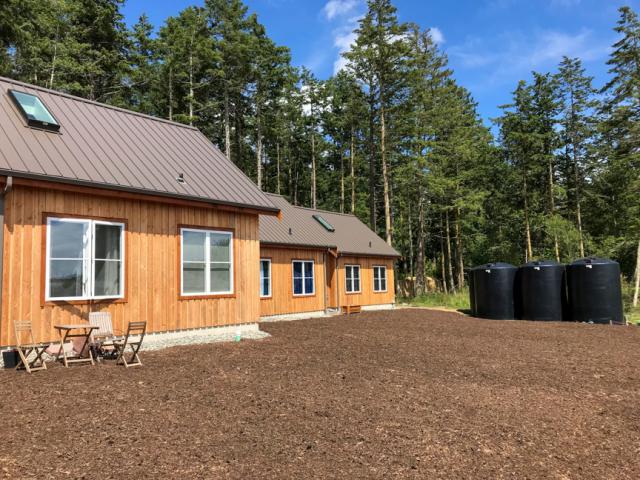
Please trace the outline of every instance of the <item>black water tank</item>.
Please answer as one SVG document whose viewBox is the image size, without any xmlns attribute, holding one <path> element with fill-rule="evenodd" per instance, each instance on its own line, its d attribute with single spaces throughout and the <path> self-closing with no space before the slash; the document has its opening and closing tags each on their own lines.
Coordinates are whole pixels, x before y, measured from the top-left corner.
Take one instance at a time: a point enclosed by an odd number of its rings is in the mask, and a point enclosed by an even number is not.
<svg viewBox="0 0 640 480">
<path fill-rule="evenodd" d="M 565 266 L 556 262 L 543 260 L 530 262 L 520 267 L 518 274 L 518 296 L 516 300 L 519 304 L 520 310 L 519 318 L 526 320 L 549 321 L 560 321 L 565 318 L 567 306 L 565 279 Z"/>
<path fill-rule="evenodd" d="M 514 290 L 516 273 L 518 269 L 512 265 L 504 263 L 490 263 L 475 268 L 473 271 L 474 279 L 473 278 L 475 297 L 475 316 L 480 318 L 495 319 L 516 319 L 514 296 Z"/>
<path fill-rule="evenodd" d="M 607 259 L 595 258 L 584 258 L 567 265 L 567 279 L 570 317 L 572 321 L 602 323 L 610 323 L 625 324 L 622 302 L 620 267 L 618 263 Z"/>
</svg>

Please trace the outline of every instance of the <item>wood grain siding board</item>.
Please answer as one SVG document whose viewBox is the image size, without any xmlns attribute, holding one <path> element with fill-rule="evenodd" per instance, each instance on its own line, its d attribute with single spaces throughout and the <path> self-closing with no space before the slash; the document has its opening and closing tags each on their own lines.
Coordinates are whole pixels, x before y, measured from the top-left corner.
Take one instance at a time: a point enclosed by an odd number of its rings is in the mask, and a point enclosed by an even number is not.
<svg viewBox="0 0 640 480">
<path fill-rule="evenodd" d="M 271 269 L 272 297 L 260 298 L 261 314 L 263 316 L 320 311 L 325 309 L 326 287 L 326 282 L 324 256 L 324 250 L 303 249 L 268 246 L 262 246 L 260 250 L 260 258 L 271 258 Z M 314 260 L 314 281 L 315 293 L 311 295 L 293 295 L 292 263 L 295 260 Z M 259 280 L 259 269 L 255 277 Z"/>
<path fill-rule="evenodd" d="M 360 305 L 358 306 L 377 305 L 381 305 L 395 303 L 394 278 L 394 259 L 390 258 L 363 256 L 345 256 L 338 259 L 337 283 L 339 291 L 339 306 Z M 361 292 L 357 293 L 346 293 L 346 278 L 345 265 L 360 265 Z M 373 266 L 385 266 L 387 270 L 387 292 L 374 292 L 373 287 Z"/>
<path fill-rule="evenodd" d="M 0 346 L 13 344 L 13 321 L 32 320 L 38 342 L 58 339 L 52 325 L 86 320 L 90 311 L 110 311 L 116 331 L 124 332 L 129 321 L 147 320 L 149 332 L 155 332 L 255 322 L 259 319 L 261 306 L 258 293 L 260 248 L 258 238 L 258 215 L 207 207 L 199 208 L 108 195 L 91 195 L 87 193 L 16 185 L 7 196 L 4 232 L 3 298 L 0 327 Z M 126 222 L 125 271 L 126 301 L 89 302 L 85 301 L 75 304 L 67 302 L 40 304 L 43 293 L 43 219 L 45 214 L 56 216 L 101 217 Z M 178 282 L 180 271 L 177 229 L 179 224 L 194 225 L 209 229 L 234 229 L 235 298 L 193 298 L 178 300 L 179 293 Z"/>
</svg>

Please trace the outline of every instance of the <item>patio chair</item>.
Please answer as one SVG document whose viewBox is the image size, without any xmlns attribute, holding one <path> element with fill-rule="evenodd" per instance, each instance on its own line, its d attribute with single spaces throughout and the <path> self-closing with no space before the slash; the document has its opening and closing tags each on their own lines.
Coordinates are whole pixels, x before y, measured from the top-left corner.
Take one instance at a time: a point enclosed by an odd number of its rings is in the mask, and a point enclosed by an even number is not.
<svg viewBox="0 0 640 480">
<path fill-rule="evenodd" d="M 40 370 L 47 370 L 45 359 L 41 358 L 51 343 L 36 343 L 34 340 L 33 330 L 31 321 L 18 321 L 14 323 L 14 328 L 16 339 L 16 347 L 20 359 L 16 365 L 16 369 L 24 368 L 29 373 Z M 33 359 L 29 360 L 30 355 L 36 355 Z M 26 342 L 22 341 L 26 338 Z"/>
<path fill-rule="evenodd" d="M 113 345 L 111 344 L 117 337 L 114 333 L 111 314 L 108 312 L 91 312 L 89 315 L 89 324 L 98 327 L 98 329 L 91 332 L 91 343 L 99 343 L 103 346 Z"/>
<path fill-rule="evenodd" d="M 117 339 L 113 341 L 113 345 L 117 353 L 116 364 L 122 363 L 127 368 L 134 366 L 143 365 L 138 354 L 143 340 L 146 333 L 146 321 L 140 321 L 138 322 L 130 322 L 128 326 L 126 335 L 123 340 Z M 127 348 L 131 349 L 127 355 Z"/>
</svg>

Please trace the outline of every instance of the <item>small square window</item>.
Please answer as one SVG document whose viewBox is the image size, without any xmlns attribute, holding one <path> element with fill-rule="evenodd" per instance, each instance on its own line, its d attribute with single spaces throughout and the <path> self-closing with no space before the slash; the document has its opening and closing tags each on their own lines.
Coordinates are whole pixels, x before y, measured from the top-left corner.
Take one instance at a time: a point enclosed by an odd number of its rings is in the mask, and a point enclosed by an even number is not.
<svg viewBox="0 0 640 480">
<path fill-rule="evenodd" d="M 9 90 L 14 101 L 27 121 L 28 125 L 54 131 L 58 131 L 61 127 L 56 120 L 43 103 L 38 96 L 13 90 Z"/>
</svg>

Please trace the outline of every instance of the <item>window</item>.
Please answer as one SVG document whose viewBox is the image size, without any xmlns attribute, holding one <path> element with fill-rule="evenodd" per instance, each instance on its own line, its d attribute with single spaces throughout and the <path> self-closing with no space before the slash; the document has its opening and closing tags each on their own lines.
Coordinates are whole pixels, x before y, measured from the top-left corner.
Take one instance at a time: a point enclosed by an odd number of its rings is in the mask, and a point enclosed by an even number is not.
<svg viewBox="0 0 640 480">
<path fill-rule="evenodd" d="M 98 220 L 67 218 L 55 218 L 49 217 L 47 221 L 46 242 L 45 300 L 74 300 L 120 298 L 124 297 L 124 224 Z"/>
<path fill-rule="evenodd" d="M 228 294 L 233 294 L 233 233 L 226 231 L 222 231 L 181 228 L 181 263 L 182 267 L 181 284 L 181 293 L 185 296 Z"/>
<path fill-rule="evenodd" d="M 326 230 L 330 232 L 334 232 L 335 228 L 324 218 L 320 215 L 314 214 L 313 217 L 316 221 L 320 223 Z"/>
<path fill-rule="evenodd" d="M 314 261 L 292 261 L 293 275 L 293 295 L 312 295 L 315 293 L 314 278 Z"/>
<path fill-rule="evenodd" d="M 387 271 L 385 266 L 374 266 L 373 268 L 374 280 L 374 284 L 373 288 L 374 292 L 387 292 L 387 280 L 386 273 Z"/>
<path fill-rule="evenodd" d="M 260 297 L 271 297 L 271 259 L 260 259 Z"/>
<path fill-rule="evenodd" d="M 345 265 L 346 287 L 346 293 L 358 293 L 361 291 L 360 284 L 360 265 Z"/>
<path fill-rule="evenodd" d="M 27 121 L 28 125 L 47 129 L 57 131 L 61 128 L 56 120 L 37 96 L 23 92 L 13 90 L 9 90 L 10 93 L 14 101 Z"/>
</svg>

